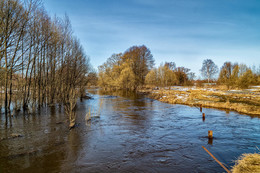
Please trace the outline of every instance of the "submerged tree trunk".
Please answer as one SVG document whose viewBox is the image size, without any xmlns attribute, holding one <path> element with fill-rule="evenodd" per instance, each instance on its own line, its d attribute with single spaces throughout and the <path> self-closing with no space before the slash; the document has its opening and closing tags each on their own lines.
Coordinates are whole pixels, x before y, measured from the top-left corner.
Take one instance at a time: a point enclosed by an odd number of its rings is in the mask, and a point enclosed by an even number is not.
<svg viewBox="0 0 260 173">
<path fill-rule="evenodd" d="M 69 127 L 70 129 L 74 127 L 75 126 L 76 112 L 75 113 L 76 107 L 77 97 L 76 90 L 73 88 L 72 87 L 69 91 L 68 95 L 67 93 L 68 98 L 67 99 L 69 100 L 64 100 L 65 102 L 65 111 L 67 115 L 69 118 Z"/>
</svg>

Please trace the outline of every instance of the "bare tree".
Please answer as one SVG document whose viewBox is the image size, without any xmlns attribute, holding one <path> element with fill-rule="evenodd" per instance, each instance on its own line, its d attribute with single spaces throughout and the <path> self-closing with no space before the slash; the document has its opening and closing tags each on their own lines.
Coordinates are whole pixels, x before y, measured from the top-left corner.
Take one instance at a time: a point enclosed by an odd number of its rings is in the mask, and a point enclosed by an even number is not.
<svg viewBox="0 0 260 173">
<path fill-rule="evenodd" d="M 8 109 L 9 111 L 12 98 L 13 90 L 12 91 L 13 85 L 13 76 L 16 71 L 19 71 L 22 64 L 21 62 L 21 58 L 23 54 L 23 45 L 22 47 L 23 38 L 26 32 L 27 25 L 29 18 L 30 9 L 25 9 L 23 5 L 19 0 L 4 0 L 1 5 L 2 9 L 1 8 L 2 21 L 1 28 L 3 35 L 3 51 L 4 58 L 5 70 L 5 106 L 6 114 Z M 9 93 L 9 98 L 8 96 Z"/>
<path fill-rule="evenodd" d="M 218 73 L 218 68 L 216 64 L 210 59 L 207 59 L 203 61 L 203 64 L 201 70 L 200 70 L 203 77 L 206 77 L 208 80 L 208 84 L 211 78 L 212 79 L 213 76 L 217 73 Z"/>
<path fill-rule="evenodd" d="M 39 109 L 43 103 L 53 104 L 64 104 L 66 111 L 69 116 L 71 127 L 75 122 L 75 111 L 77 98 L 81 95 L 85 95 L 85 87 L 88 81 L 86 77 L 90 70 L 89 58 L 85 54 L 83 49 L 78 40 L 72 34 L 70 22 L 67 15 L 64 19 L 56 17 L 52 20 L 41 5 L 38 0 L 21 1 L 19 0 L 2 0 L 0 3 L 0 77 L 1 95 L 2 93 L 2 86 L 4 91 L 4 99 L 6 116 L 9 111 L 10 113 L 11 104 L 14 104 L 15 109 L 19 110 L 22 105 L 25 111 L 28 107 L 36 108 L 37 104 Z"/>
</svg>

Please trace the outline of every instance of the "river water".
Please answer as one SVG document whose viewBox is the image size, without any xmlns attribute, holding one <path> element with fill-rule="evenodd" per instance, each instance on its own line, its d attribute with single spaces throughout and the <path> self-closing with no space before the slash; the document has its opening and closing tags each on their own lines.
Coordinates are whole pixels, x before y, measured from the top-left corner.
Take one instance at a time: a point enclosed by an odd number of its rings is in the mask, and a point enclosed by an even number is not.
<svg viewBox="0 0 260 173">
<path fill-rule="evenodd" d="M 13 116 L 12 123 L 5 125 L 4 114 L 0 119 L 0 172 L 123 172 L 225 172 L 203 149 L 203 145 L 216 157 L 230 169 L 234 162 L 242 153 L 259 152 L 256 147 L 260 147 L 260 123 L 259 118 L 215 109 L 202 109 L 207 118 L 203 121 L 201 112 L 197 108 L 183 105 L 172 105 L 164 103 L 131 93 L 112 93 L 105 95 L 92 90 L 92 99 L 79 101 L 77 108 L 77 127 L 69 131 L 65 116 L 61 107 L 46 107 L 36 114 L 18 114 Z M 214 139 L 210 141 L 207 137 L 208 130 L 213 130 Z M 85 121 L 85 115 L 90 111 L 93 117 L 91 121 Z M 22 135 L 16 138 L 10 137 L 15 134 Z"/>
</svg>

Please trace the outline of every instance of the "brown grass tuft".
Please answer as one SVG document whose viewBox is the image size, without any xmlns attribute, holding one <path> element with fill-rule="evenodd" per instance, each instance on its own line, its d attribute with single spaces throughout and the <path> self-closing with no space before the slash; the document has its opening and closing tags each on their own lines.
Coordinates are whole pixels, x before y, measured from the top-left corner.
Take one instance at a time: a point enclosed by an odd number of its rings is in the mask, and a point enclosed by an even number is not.
<svg viewBox="0 0 260 173">
<path fill-rule="evenodd" d="M 232 170 L 232 173 L 260 173 L 260 154 L 254 153 L 256 154 L 244 154 L 237 160 L 235 165 Z"/>
</svg>

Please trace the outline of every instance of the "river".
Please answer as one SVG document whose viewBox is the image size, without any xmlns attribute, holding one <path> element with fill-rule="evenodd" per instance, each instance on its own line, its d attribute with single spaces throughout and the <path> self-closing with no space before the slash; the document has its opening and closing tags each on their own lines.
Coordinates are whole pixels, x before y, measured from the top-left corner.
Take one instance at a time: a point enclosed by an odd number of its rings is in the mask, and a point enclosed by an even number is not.
<svg viewBox="0 0 260 173">
<path fill-rule="evenodd" d="M 77 108 L 77 127 L 69 131 L 63 109 L 58 107 L 44 107 L 38 113 L 25 115 L 21 113 L 13 116 L 11 124 L 5 125 L 5 115 L 0 116 L 0 172 L 123 172 L 225 172 L 202 148 L 203 145 L 216 157 L 230 169 L 236 159 L 243 153 L 259 152 L 260 140 L 260 118 L 221 110 L 211 109 L 202 109 L 206 116 L 205 120 L 202 119 L 202 114 L 198 108 L 181 105 L 172 105 L 164 103 L 131 93 L 118 93 L 102 94 L 95 90 L 90 90 L 93 99 L 79 101 Z M 90 111 L 94 117 L 90 122 L 85 120 L 85 115 Z M 213 130 L 214 137 L 212 141 L 207 138 L 208 130 Z M 13 134 L 19 134 L 21 137 L 11 138 Z"/>
</svg>

